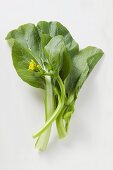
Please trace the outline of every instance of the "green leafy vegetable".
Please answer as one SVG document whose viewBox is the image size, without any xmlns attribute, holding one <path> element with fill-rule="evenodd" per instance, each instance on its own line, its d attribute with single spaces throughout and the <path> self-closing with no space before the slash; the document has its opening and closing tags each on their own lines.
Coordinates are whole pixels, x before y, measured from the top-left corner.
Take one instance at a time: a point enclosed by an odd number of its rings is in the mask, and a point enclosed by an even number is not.
<svg viewBox="0 0 113 170">
<path fill-rule="evenodd" d="M 77 98 L 79 90 L 80 90 L 83 84 L 94 67 L 103 55 L 103 51 L 95 47 L 90 46 L 80 51 L 78 45 L 69 32 L 61 23 L 57 22 L 52 22 L 40 21 L 36 26 L 33 24 L 26 24 L 19 27 L 19 28 L 12 31 L 7 35 L 6 39 L 11 46 L 12 50 L 12 55 L 13 63 L 18 75 L 20 76 L 22 80 L 34 87 L 38 88 L 42 88 L 45 92 L 45 101 L 44 99 L 45 107 L 45 123 L 39 131 L 33 135 L 33 138 L 36 138 L 36 147 L 40 150 L 45 150 L 47 146 L 49 140 L 51 129 L 52 123 L 56 120 L 56 125 L 59 137 L 62 138 L 66 136 L 69 128 L 69 125 L 74 109 L 75 102 Z"/>
</svg>

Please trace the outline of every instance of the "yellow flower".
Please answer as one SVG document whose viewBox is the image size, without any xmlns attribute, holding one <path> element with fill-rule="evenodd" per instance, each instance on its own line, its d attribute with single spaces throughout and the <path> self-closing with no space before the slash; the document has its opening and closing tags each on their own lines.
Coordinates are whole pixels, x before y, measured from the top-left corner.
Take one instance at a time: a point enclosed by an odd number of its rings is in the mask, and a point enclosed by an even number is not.
<svg viewBox="0 0 113 170">
<path fill-rule="evenodd" d="M 29 64 L 29 70 L 35 71 L 37 69 L 37 65 L 36 64 L 34 60 L 33 62 L 32 58 Z"/>
</svg>

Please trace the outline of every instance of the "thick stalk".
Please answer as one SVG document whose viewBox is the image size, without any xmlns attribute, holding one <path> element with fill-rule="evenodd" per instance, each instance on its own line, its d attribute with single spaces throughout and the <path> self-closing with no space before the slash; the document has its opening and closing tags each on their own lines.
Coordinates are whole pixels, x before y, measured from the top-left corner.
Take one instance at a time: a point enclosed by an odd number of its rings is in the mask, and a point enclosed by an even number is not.
<svg viewBox="0 0 113 170">
<path fill-rule="evenodd" d="M 73 98 L 72 94 L 70 98 L 70 99 L 74 99 L 72 103 L 71 108 L 69 110 L 71 111 L 66 112 L 63 116 L 63 117 L 65 120 L 65 128 L 68 134 L 69 123 L 70 124 L 71 117 L 74 111 L 74 108 L 75 102 L 77 98 L 77 96 Z M 70 102 L 70 101 L 69 100 L 69 102 Z"/>
<path fill-rule="evenodd" d="M 61 97 L 60 97 L 58 105 L 56 109 L 49 119 L 45 124 L 37 133 L 33 135 L 33 138 L 35 138 L 39 136 L 53 123 L 61 112 L 62 109 L 64 105 L 65 95 L 65 90 L 64 85 L 60 77 L 58 75 L 57 80 L 57 81 L 60 87 L 61 93 Z"/>
<path fill-rule="evenodd" d="M 57 117 L 56 122 L 57 130 L 59 137 L 60 138 L 61 138 L 65 137 L 67 133 L 64 125 L 63 119 L 63 115 L 65 111 L 66 107 L 63 107 L 63 108 L 60 115 Z"/>
<path fill-rule="evenodd" d="M 67 134 L 67 129 L 64 123 L 64 119 L 63 116 L 65 113 L 67 109 L 72 103 L 74 99 L 74 95 L 73 94 L 71 95 L 70 96 L 66 102 L 65 105 L 62 110 L 58 117 L 57 116 L 56 123 L 57 129 L 59 137 L 60 138 L 64 138 Z M 69 115 L 69 112 L 68 113 Z"/>
<path fill-rule="evenodd" d="M 54 104 L 53 93 L 53 89 L 52 85 L 51 78 L 50 76 L 45 76 L 46 85 L 45 96 L 45 121 L 47 121 L 51 116 L 54 110 Z M 47 129 L 40 135 L 36 143 L 36 147 L 40 150 L 45 150 L 47 146 L 49 140 L 51 129 L 51 125 L 49 125 Z"/>
<path fill-rule="evenodd" d="M 66 109 L 65 103 L 63 107 L 63 108 L 60 114 L 56 119 L 56 124 L 59 137 L 60 138 L 64 137 L 65 135 L 66 137 L 66 131 L 64 126 L 64 122 L 63 121 L 62 116 L 64 113 Z M 58 92 L 57 90 L 58 102 L 60 98 L 60 96 Z"/>
</svg>

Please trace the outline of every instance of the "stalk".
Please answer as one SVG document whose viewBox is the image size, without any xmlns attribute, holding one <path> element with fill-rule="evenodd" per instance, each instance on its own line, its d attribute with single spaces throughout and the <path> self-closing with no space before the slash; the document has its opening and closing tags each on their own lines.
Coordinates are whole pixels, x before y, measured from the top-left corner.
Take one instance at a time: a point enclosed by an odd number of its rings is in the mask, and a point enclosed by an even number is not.
<svg viewBox="0 0 113 170">
<path fill-rule="evenodd" d="M 35 138 L 39 136 L 53 123 L 61 112 L 62 109 L 64 105 L 65 95 L 65 90 L 64 85 L 60 77 L 58 75 L 57 80 L 57 81 L 60 87 L 61 92 L 61 96 L 60 96 L 58 105 L 56 109 L 49 119 L 48 121 L 47 119 L 47 121 L 43 127 L 35 134 L 34 133 L 33 138 Z"/>
<path fill-rule="evenodd" d="M 63 108 L 59 116 L 57 117 L 56 122 L 57 131 L 59 136 L 59 138 L 61 138 L 65 137 L 67 133 L 64 125 L 63 119 L 63 115 L 66 109 L 66 107 L 63 107 Z"/>
<path fill-rule="evenodd" d="M 50 76 L 45 76 L 46 85 L 45 96 L 45 122 L 50 118 L 54 110 L 54 104 L 53 93 L 53 89 L 52 85 L 51 78 Z M 40 135 L 36 143 L 36 147 L 40 150 L 45 150 L 47 147 L 47 145 L 49 141 L 50 136 L 51 128 L 52 125 L 49 125 L 47 129 Z"/>
<path fill-rule="evenodd" d="M 66 102 L 64 107 L 63 108 L 61 112 L 57 118 L 56 120 L 57 132 L 58 132 L 59 138 L 64 138 L 67 134 L 67 127 L 69 126 L 69 121 L 64 124 L 64 114 L 66 114 L 67 118 L 69 116 L 70 117 L 74 110 L 70 111 L 71 112 L 66 112 L 67 108 L 73 103 L 74 99 L 74 95 L 72 95 L 74 94 L 70 95 Z M 68 126 L 66 125 L 68 124 Z"/>
</svg>

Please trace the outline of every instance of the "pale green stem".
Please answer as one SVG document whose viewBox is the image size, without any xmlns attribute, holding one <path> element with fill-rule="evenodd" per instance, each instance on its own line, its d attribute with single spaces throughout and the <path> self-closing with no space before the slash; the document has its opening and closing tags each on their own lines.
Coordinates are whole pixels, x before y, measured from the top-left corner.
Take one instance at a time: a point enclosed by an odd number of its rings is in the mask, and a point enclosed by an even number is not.
<svg viewBox="0 0 113 170">
<path fill-rule="evenodd" d="M 51 116 L 54 110 L 54 104 L 53 93 L 53 89 L 52 85 L 51 78 L 50 76 L 45 76 L 46 87 L 45 92 L 45 121 L 47 121 Z M 37 141 L 35 146 L 40 150 L 44 150 L 48 147 L 47 146 L 49 140 L 51 129 L 51 125 L 49 125 L 47 129 L 40 135 Z"/>
<path fill-rule="evenodd" d="M 60 77 L 58 75 L 57 79 L 56 79 L 60 87 L 61 93 L 61 97 L 60 97 L 58 105 L 56 109 L 52 115 L 42 128 L 38 131 L 39 132 L 35 134 L 34 133 L 33 138 L 35 138 L 39 136 L 53 123 L 61 112 L 62 109 L 64 105 L 65 95 L 65 89 L 62 81 Z"/>
<path fill-rule="evenodd" d="M 65 105 L 62 110 L 58 117 L 57 116 L 56 123 L 57 129 L 59 137 L 59 138 L 63 138 L 67 135 L 67 131 L 66 127 L 64 123 L 64 122 L 63 118 L 64 120 L 63 115 L 65 114 L 66 110 L 70 105 L 73 101 L 74 99 L 74 95 L 73 94 L 71 95 L 70 96 L 66 102 Z M 72 113 L 71 111 L 70 113 Z M 69 112 L 68 113 L 69 115 Z"/>
</svg>

